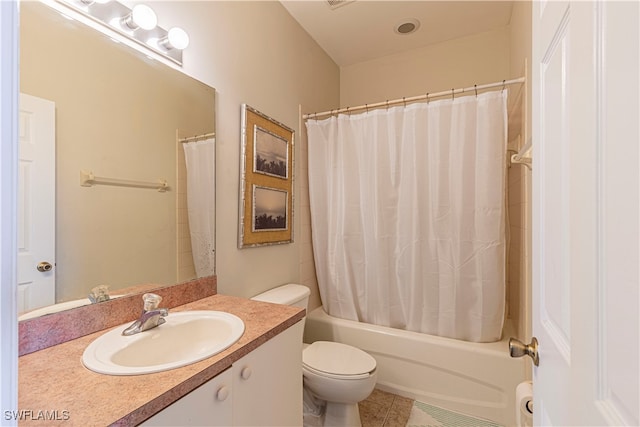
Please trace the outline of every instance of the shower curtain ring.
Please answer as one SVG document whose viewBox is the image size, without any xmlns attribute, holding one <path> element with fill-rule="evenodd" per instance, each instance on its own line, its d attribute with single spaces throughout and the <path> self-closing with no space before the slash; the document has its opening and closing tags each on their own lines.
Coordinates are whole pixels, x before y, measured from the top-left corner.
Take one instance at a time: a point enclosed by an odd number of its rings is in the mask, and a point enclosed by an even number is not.
<svg viewBox="0 0 640 427">
<path fill-rule="evenodd" d="M 368 114 L 369 109 L 368 111 L 368 104 L 365 104 L 365 109 Z"/>
<path fill-rule="evenodd" d="M 404 107 L 406 107 L 406 104 L 405 97 L 402 98 Z"/>
<path fill-rule="evenodd" d="M 430 95 L 427 91 L 426 96 L 426 100 L 428 105 L 430 101 L 429 97 Z"/>
<path fill-rule="evenodd" d="M 502 92 L 503 91 L 504 91 L 506 87 L 506 80 L 503 80 Z"/>
<path fill-rule="evenodd" d="M 389 101 L 387 98 L 386 103 L 386 109 L 388 109 L 389 105 Z"/>
<path fill-rule="evenodd" d="M 477 88 L 477 84 L 474 84 L 474 88 L 476 99 L 478 95 Z"/>
<path fill-rule="evenodd" d="M 456 99 L 455 98 L 454 93 L 454 88 L 451 89 L 452 93 L 452 100 Z"/>
</svg>

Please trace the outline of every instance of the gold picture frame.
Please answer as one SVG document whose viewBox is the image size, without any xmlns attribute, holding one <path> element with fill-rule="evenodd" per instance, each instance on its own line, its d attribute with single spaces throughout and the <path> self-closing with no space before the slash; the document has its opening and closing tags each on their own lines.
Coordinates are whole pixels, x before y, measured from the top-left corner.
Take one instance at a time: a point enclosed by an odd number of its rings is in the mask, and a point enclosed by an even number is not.
<svg viewBox="0 0 640 427">
<path fill-rule="evenodd" d="M 241 154 L 241 165 L 238 248 L 242 248 L 276 244 L 293 243 L 293 187 L 294 165 L 294 131 L 288 127 L 243 103 L 242 107 Z"/>
</svg>

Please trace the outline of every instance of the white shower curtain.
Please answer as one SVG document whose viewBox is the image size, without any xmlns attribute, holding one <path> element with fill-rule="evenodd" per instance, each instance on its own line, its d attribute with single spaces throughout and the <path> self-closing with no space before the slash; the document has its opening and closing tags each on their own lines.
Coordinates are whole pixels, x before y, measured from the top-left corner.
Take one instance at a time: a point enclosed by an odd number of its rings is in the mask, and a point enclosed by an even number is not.
<svg viewBox="0 0 640 427">
<path fill-rule="evenodd" d="M 187 171 L 187 204 L 192 251 L 196 274 L 198 278 L 215 274 L 215 143 L 215 139 L 208 139 L 204 141 L 192 142 L 183 144 Z"/>
<path fill-rule="evenodd" d="M 505 292 L 505 173 L 507 130 L 507 92 L 499 91 L 474 96 L 375 110 L 364 113 L 307 121 L 310 195 L 313 245 L 318 280 L 323 306 L 328 313 L 338 317 L 470 341 L 487 342 L 500 340 L 503 323 Z"/>
</svg>

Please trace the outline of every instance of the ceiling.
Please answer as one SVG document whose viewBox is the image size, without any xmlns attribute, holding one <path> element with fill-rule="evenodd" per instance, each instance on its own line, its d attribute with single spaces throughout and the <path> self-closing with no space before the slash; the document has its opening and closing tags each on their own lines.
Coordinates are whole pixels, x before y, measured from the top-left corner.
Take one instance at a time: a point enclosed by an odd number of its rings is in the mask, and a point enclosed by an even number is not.
<svg viewBox="0 0 640 427">
<path fill-rule="evenodd" d="M 353 1 L 331 0 L 341 5 L 332 8 L 326 0 L 317 0 L 295 1 L 281 0 L 282 4 L 299 23 L 339 66 L 345 66 L 461 37 L 505 27 L 509 25 L 513 1 L 403 1 L 357 0 Z M 420 24 L 417 31 L 410 34 L 398 34 L 394 27 L 410 19 L 417 19 Z"/>
</svg>

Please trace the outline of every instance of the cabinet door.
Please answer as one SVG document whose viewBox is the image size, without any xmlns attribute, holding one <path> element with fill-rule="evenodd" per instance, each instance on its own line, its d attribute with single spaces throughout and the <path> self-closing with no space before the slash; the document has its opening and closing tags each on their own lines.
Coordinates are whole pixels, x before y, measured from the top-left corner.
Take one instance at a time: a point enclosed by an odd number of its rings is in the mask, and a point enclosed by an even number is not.
<svg viewBox="0 0 640 427">
<path fill-rule="evenodd" d="M 232 367 L 234 396 L 233 417 L 233 424 L 239 426 L 302 426 L 302 321 L 298 323 L 270 340 L 252 352 L 237 361 Z"/>
<path fill-rule="evenodd" d="M 141 424 L 143 426 L 230 426 L 232 422 L 232 409 L 233 405 L 232 388 L 232 369 L 228 369 L 183 397 Z"/>
</svg>

